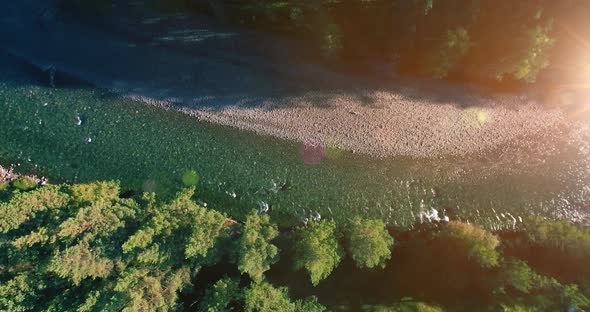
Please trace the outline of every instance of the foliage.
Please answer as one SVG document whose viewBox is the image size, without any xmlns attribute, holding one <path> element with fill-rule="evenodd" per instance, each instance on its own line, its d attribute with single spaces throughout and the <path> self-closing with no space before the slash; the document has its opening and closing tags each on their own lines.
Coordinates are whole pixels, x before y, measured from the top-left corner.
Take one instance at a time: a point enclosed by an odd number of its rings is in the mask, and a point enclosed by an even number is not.
<svg viewBox="0 0 590 312">
<path fill-rule="evenodd" d="M 531 294 L 523 298 L 519 296 L 509 296 L 504 298 L 498 297 L 497 300 L 501 302 L 518 302 L 511 304 L 501 304 L 500 307 L 505 311 L 538 311 L 561 310 L 566 307 L 585 308 L 590 306 L 590 298 L 586 297 L 578 288 L 578 286 L 573 284 L 563 285 L 554 278 L 541 275 L 530 268 L 526 262 L 516 259 L 507 259 L 502 267 L 500 277 L 503 284 L 523 294 Z M 502 287 L 499 294 L 506 295 Z"/>
<path fill-rule="evenodd" d="M 14 277 L 13 279 L 0 283 L 0 308 L 6 311 L 30 311 L 34 310 L 36 301 L 39 300 L 40 294 L 37 292 L 46 288 L 42 280 L 39 284 L 30 274 L 21 274 Z"/>
<path fill-rule="evenodd" d="M 502 272 L 502 276 L 504 284 L 508 285 L 513 288 L 519 291 L 524 293 L 528 293 L 532 289 L 539 286 L 539 282 L 541 281 L 541 277 L 530 268 L 527 263 L 521 260 L 515 259 L 508 259 L 503 265 Z"/>
<path fill-rule="evenodd" d="M 312 222 L 307 229 L 302 230 L 299 234 L 300 238 L 297 241 L 296 248 L 295 269 L 298 270 L 304 268 L 310 276 L 313 285 L 317 286 L 319 282 L 329 276 L 332 271 L 338 266 L 344 254 L 342 247 L 339 244 L 336 232 L 336 223 L 333 221 Z"/>
<path fill-rule="evenodd" d="M 577 285 L 566 285 L 561 288 L 561 292 L 560 296 L 563 303 L 569 307 L 578 308 L 586 308 L 590 307 L 590 298 L 581 293 Z"/>
<path fill-rule="evenodd" d="M 500 311 L 505 312 L 537 312 L 540 311 L 536 308 L 532 307 L 528 307 L 520 305 L 502 305 L 501 308 L 502 310 Z"/>
<path fill-rule="evenodd" d="M 253 212 L 247 216 L 242 235 L 238 243 L 239 254 L 238 269 L 243 273 L 247 273 L 256 283 L 262 280 L 264 272 L 270 269 L 270 266 L 278 261 L 279 251 L 277 247 L 270 242 L 278 235 L 278 230 L 276 225 L 270 223 L 270 219 L 268 215 L 261 215 Z"/>
<path fill-rule="evenodd" d="M 120 187 L 118 182 L 106 182 L 102 181 L 100 182 L 96 182 L 84 184 L 80 184 L 72 185 L 70 189 L 73 197 L 75 201 L 90 203 L 103 200 L 106 201 L 111 201 L 117 199 L 120 191 Z"/>
<path fill-rule="evenodd" d="M 106 257 L 101 249 L 95 250 L 91 249 L 88 241 L 83 241 L 78 244 L 67 248 L 63 252 L 57 251 L 50 261 L 48 271 L 55 273 L 58 277 L 69 279 L 76 286 L 80 285 L 81 281 L 88 278 L 96 279 L 109 277 L 114 267 L 114 262 Z"/>
<path fill-rule="evenodd" d="M 219 280 L 207 290 L 199 305 L 199 311 L 208 312 L 221 312 L 228 311 L 228 308 L 232 302 L 241 299 L 241 290 L 239 286 L 239 280 L 226 277 Z"/>
<path fill-rule="evenodd" d="M 538 219 L 530 220 L 530 226 L 527 227 L 526 234 L 529 241 L 533 244 L 548 248 L 555 248 L 575 257 L 590 257 L 590 229 L 577 227 L 569 224 L 563 221 L 554 221 Z"/>
<path fill-rule="evenodd" d="M 499 237 L 475 225 L 454 221 L 450 221 L 441 235 L 448 239 L 466 252 L 469 258 L 473 259 L 483 267 L 487 268 L 499 266 L 500 254 L 496 249 L 500 243 Z"/>
<path fill-rule="evenodd" d="M 379 267 L 384 268 L 387 260 L 391 259 L 391 250 L 394 240 L 388 232 L 384 223 L 380 220 L 365 220 L 359 217 L 355 217 L 349 226 L 348 231 L 348 248 L 352 258 L 360 268 L 370 268 Z"/>
<path fill-rule="evenodd" d="M 267 282 L 262 282 L 253 284 L 244 292 L 245 302 L 245 310 L 248 312 L 273 312 L 277 311 L 286 312 L 297 312 L 301 311 L 312 312 L 318 312 L 325 311 L 325 308 L 320 305 L 315 298 L 309 298 L 303 301 L 301 299 L 294 302 L 290 300 L 287 288 L 283 287 L 275 287 Z"/>
<path fill-rule="evenodd" d="M 444 310 L 438 306 L 430 305 L 422 302 L 410 301 L 407 301 L 397 304 L 389 306 L 385 305 L 380 305 L 364 306 L 362 311 L 369 312 L 443 312 Z"/>
<path fill-rule="evenodd" d="M 16 193 L 8 202 L 0 203 L 1 222 L 0 247 L 0 310 L 21 311 L 41 310 L 54 311 L 74 310 L 85 311 L 165 311 L 176 310 L 180 303 L 178 299 L 179 292 L 191 285 L 192 278 L 201 266 L 211 262 L 210 254 L 225 237 L 228 227 L 225 216 L 217 212 L 200 207 L 190 199 L 195 190 L 189 189 L 180 192 L 171 202 L 157 203 L 149 195 L 141 202 L 119 198 L 118 182 L 99 182 L 71 186 L 44 186 L 30 192 Z"/>
<path fill-rule="evenodd" d="M 538 25 L 533 29 L 529 31 L 529 47 L 523 57 L 517 64 L 513 72 L 513 76 L 518 80 L 522 80 L 530 83 L 535 81 L 537 76 L 540 71 L 549 66 L 548 51 L 555 45 L 555 39 L 550 37 L 550 32 L 553 24 L 549 21 L 546 26 L 542 26 Z"/>
<path fill-rule="evenodd" d="M 29 192 L 16 194 L 7 202 L 0 203 L 0 233 L 5 233 L 18 228 L 26 222 L 36 217 L 38 214 L 46 212 L 55 213 L 53 210 L 57 210 L 66 206 L 69 200 L 69 196 L 60 189 L 62 188 L 55 186 L 49 186 L 41 188 Z"/>
<path fill-rule="evenodd" d="M 335 56 L 342 47 L 341 39 L 342 35 L 340 29 L 338 25 L 334 23 L 328 23 L 322 37 L 323 41 L 322 42 L 321 49 L 325 57 L 329 58 Z"/>
<path fill-rule="evenodd" d="M 425 62 L 428 66 L 427 70 L 434 78 L 445 78 L 456 65 L 461 58 L 467 54 L 472 44 L 470 41 L 470 37 L 468 31 L 464 28 L 460 27 L 452 30 L 448 30 L 439 49 L 435 50 L 432 57 L 431 57 Z"/>
<path fill-rule="evenodd" d="M 569 51 L 579 48 L 578 43 L 571 43 L 570 32 L 552 28 L 553 23 L 570 25 L 570 29 L 582 29 L 590 6 L 584 0 L 552 1 L 521 1 L 517 3 L 507 0 L 445 1 L 423 0 L 418 1 L 392 0 L 337 1 L 325 0 L 306 2 L 292 0 L 286 1 L 267 1 L 246 0 L 225 2 L 222 6 L 237 22 L 253 24 L 258 28 L 300 38 L 310 38 L 322 55 L 332 61 L 337 54 L 344 65 L 388 62 L 393 58 L 400 62 L 401 67 L 413 71 L 425 71 L 435 77 L 441 78 L 453 73 L 466 74 L 471 78 L 492 80 L 506 77 L 528 83 L 534 82 L 541 71 L 552 63 L 563 63 L 558 57 L 551 54 L 554 47 L 563 51 Z M 579 42 L 587 38 L 587 34 L 575 34 L 583 38 L 574 41 Z"/>
<path fill-rule="evenodd" d="M 398 312 L 440 312 L 444 311 L 439 307 L 430 305 L 420 302 L 416 302 L 418 303 L 402 303 L 397 306 L 395 306 L 393 311 Z"/>
<path fill-rule="evenodd" d="M 18 190 L 24 191 L 28 191 L 35 188 L 38 184 L 35 180 L 31 178 L 26 176 L 22 176 L 12 181 L 12 186 Z"/>
<path fill-rule="evenodd" d="M 0 192 L 7 190 L 9 186 L 9 183 L 4 181 L 0 181 Z"/>
<path fill-rule="evenodd" d="M 278 257 L 278 248 L 271 243 L 279 232 L 268 216 L 251 212 L 243 226 L 214 210 L 201 207 L 192 200 L 194 188 L 183 189 L 172 200 L 158 201 L 154 194 L 145 194 L 140 200 L 120 198 L 118 182 L 98 182 L 71 186 L 46 185 L 28 192 L 15 192 L 0 204 L 0 311 L 178 311 L 184 309 L 181 293 L 189 289 L 193 281 L 200 282 L 198 272 L 203 267 L 213 265 L 232 253 L 227 247 L 238 248 L 238 270 L 251 276 L 252 282 L 225 276 L 210 286 L 199 300 L 198 311 L 225 311 L 240 307 L 248 311 L 326 311 L 314 296 L 304 300 L 292 300 L 286 287 L 275 287 L 262 277 Z M 483 270 L 501 262 L 498 237 L 474 225 L 451 221 L 440 234 L 427 234 L 447 238 L 451 249 L 462 249 L 484 267 L 475 267 L 494 282 L 494 311 L 559 311 L 571 307 L 583 309 L 590 307 L 590 300 L 583 285 L 563 284 L 555 278 L 539 274 L 524 261 L 507 257 L 497 270 Z M 333 221 L 314 222 L 296 235 L 296 265 L 309 271 L 312 282 L 318 282 L 334 269 L 343 255 L 336 232 L 337 224 Z M 357 254 L 355 261 L 367 267 L 376 266 L 390 257 L 390 249 L 393 242 L 383 223 L 355 218 L 347 227 L 351 255 Z M 532 220 L 539 228 L 530 228 L 525 235 L 533 245 L 568 250 L 585 246 L 587 230 L 560 222 Z M 411 300 L 404 300 L 396 305 L 365 306 L 364 311 L 412 311 L 431 312 L 444 311 L 441 307 Z M 571 256 L 578 257 L 586 254 L 571 252 Z"/>
</svg>

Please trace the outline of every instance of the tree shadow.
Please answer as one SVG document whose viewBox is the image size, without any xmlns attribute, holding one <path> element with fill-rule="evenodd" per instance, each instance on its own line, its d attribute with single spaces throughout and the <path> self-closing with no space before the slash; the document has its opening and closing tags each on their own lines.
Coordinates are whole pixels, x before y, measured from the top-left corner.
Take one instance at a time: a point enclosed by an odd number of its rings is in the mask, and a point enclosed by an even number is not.
<svg viewBox="0 0 590 312">
<path fill-rule="evenodd" d="M 22 58 L 32 66 L 26 70 L 42 84 L 45 69 L 33 64 L 51 64 L 55 66 L 55 80 L 59 87 L 70 88 L 96 86 L 113 92 L 113 96 L 120 95 L 173 107 L 215 110 L 233 108 L 273 110 L 304 106 L 328 109 L 338 107 L 340 103 L 367 108 L 381 109 L 399 102 L 408 102 L 426 105 L 451 105 L 461 109 L 502 105 L 515 109 L 526 101 L 512 101 L 504 105 L 502 98 L 495 95 L 487 95 L 473 87 L 428 79 L 401 77 L 380 77 L 333 70 L 306 57 L 314 52 L 301 41 L 287 39 L 276 36 L 238 29 L 218 23 L 207 17 L 177 14 L 155 16 L 150 13 L 128 16 L 122 11 L 107 21 L 99 19 L 81 21 L 69 16 L 57 26 L 53 25 L 37 30 L 18 26 L 29 31 L 30 40 L 14 43 L 13 51 L 24 51 Z"/>
</svg>

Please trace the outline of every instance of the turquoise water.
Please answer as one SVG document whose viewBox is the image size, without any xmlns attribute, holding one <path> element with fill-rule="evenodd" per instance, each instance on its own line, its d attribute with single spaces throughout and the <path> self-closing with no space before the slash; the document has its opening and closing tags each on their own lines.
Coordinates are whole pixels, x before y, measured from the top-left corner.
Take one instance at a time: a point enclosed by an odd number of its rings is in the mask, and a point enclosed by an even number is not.
<svg viewBox="0 0 590 312">
<path fill-rule="evenodd" d="M 493 152 L 486 160 L 477 158 L 426 160 L 397 158 L 378 159 L 329 148 L 311 151 L 324 155 L 310 162 L 301 144 L 200 122 L 188 116 L 119 97 L 106 91 L 74 83 L 53 89 L 38 80 L 45 78 L 4 55 L 0 63 L 0 158 L 4 164 L 20 164 L 19 171 L 32 170 L 55 181 L 79 182 L 100 179 L 119 179 L 125 190 L 157 192 L 166 197 L 182 186 L 182 175 L 189 170 L 196 170 L 200 177 L 197 187 L 200 201 L 238 218 L 251 210 L 268 206 L 272 215 L 283 225 L 291 225 L 317 215 L 341 220 L 358 214 L 382 219 L 394 226 L 407 227 L 421 220 L 434 207 L 440 216 L 477 222 L 493 228 L 518 226 L 520 219 L 532 214 L 563 218 L 575 218 L 584 214 L 590 181 L 587 155 L 577 145 L 562 142 L 535 144 L 526 149 L 517 148 Z M 82 121 L 82 125 L 76 125 L 78 115 Z"/>
</svg>

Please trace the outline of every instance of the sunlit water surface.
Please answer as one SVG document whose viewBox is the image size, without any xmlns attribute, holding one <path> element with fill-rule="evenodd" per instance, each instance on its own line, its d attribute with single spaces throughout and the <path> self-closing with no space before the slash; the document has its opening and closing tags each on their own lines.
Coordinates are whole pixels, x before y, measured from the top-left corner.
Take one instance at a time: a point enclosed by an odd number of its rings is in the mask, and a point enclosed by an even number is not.
<svg viewBox="0 0 590 312">
<path fill-rule="evenodd" d="M 182 186 L 182 177 L 189 169 L 199 173 L 198 196 L 202 203 L 226 212 L 238 218 L 253 209 L 268 211 L 285 226 L 301 223 L 314 218 L 333 218 L 340 220 L 356 215 L 384 219 L 388 224 L 405 228 L 417 222 L 460 219 L 482 224 L 491 229 L 508 229 L 517 226 L 531 214 L 588 223 L 590 184 L 590 149 L 588 145 L 588 129 L 578 126 L 544 138 L 533 139 L 527 148 L 509 146 L 490 153 L 486 158 L 461 158 L 430 160 L 396 158 L 392 159 L 376 159 L 331 148 L 285 141 L 201 122 L 183 114 L 151 106 L 73 81 L 63 83 L 54 89 L 48 87 L 42 72 L 30 68 L 3 55 L 0 64 L 0 158 L 4 164 L 20 164 L 19 170 L 25 172 L 32 170 L 55 181 L 81 182 L 102 179 L 119 179 L 125 191 L 155 191 L 166 197 Z"/>
</svg>

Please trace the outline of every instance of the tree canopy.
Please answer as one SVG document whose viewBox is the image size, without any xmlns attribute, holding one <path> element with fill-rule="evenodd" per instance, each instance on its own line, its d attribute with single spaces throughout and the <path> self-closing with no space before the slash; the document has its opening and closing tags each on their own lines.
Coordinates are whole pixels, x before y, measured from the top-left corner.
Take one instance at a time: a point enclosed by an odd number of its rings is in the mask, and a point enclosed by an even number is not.
<svg viewBox="0 0 590 312">
<path fill-rule="evenodd" d="M 279 231 L 266 214 L 250 213 L 243 224 L 215 210 L 201 207 L 193 200 L 195 189 L 191 187 L 182 190 L 169 200 L 159 200 L 152 192 L 131 198 L 121 198 L 119 184 L 115 182 L 97 182 L 72 185 L 48 185 L 22 191 L 14 186 L 0 200 L 0 311 L 179 311 L 187 308 L 210 312 L 240 309 L 253 312 L 278 311 L 326 311 L 314 295 L 301 300 L 300 288 L 295 298 L 291 297 L 288 289 L 265 274 L 278 259 L 279 249 L 274 243 Z M 578 279 L 548 274 L 528 259 L 505 254 L 506 245 L 500 250 L 500 237 L 478 226 L 453 221 L 436 230 L 417 234 L 430 243 L 443 243 L 445 248 L 476 263 L 469 271 L 488 280 L 480 285 L 495 302 L 489 308 L 494 311 L 557 311 L 566 308 L 590 308 L 590 276 L 582 269 Z M 284 238 L 294 249 L 296 269 L 304 269 L 315 286 L 332 273 L 344 255 L 339 233 L 344 233 L 351 257 L 359 268 L 382 268 L 391 256 L 392 238 L 382 222 L 357 218 L 342 224 L 329 220 L 310 222 L 307 227 L 295 228 Z M 562 222 L 532 219 L 530 226 L 537 225 L 507 245 L 546 250 L 563 250 L 566 257 L 585 260 L 586 229 Z M 441 306 L 403 298 L 399 301 L 364 307 L 364 311 L 444 311 Z M 222 264 L 224 268 L 230 265 L 235 271 L 225 270 L 214 278 L 202 277 L 201 272 Z M 189 290 L 199 298 L 190 303 L 186 294 Z M 387 283 L 388 274 L 379 274 L 386 277 L 378 282 Z"/>
<path fill-rule="evenodd" d="M 276 312 L 280 311 L 291 312 L 297 312 L 301 311 L 312 312 L 320 312 L 325 311 L 325 308 L 319 304 L 314 297 L 304 300 L 291 301 L 286 287 L 275 287 L 265 281 L 253 284 L 244 292 L 245 302 L 245 310 L 255 312 Z"/>
<path fill-rule="evenodd" d="M 563 221 L 554 221 L 538 219 L 531 220 L 526 232 L 528 238 L 531 243 L 545 247 L 554 248 L 573 256 L 590 259 L 590 229 L 585 228 L 574 227 Z"/>
<path fill-rule="evenodd" d="M 277 258 L 279 248 L 269 243 L 277 234 L 276 225 L 271 224 L 268 216 L 253 214 L 248 217 L 242 231 L 234 230 L 240 225 L 219 212 L 199 206 L 192 199 L 194 188 L 185 188 L 168 202 L 156 201 L 155 194 L 147 193 L 139 200 L 120 198 L 118 182 L 97 182 L 84 184 L 40 187 L 29 191 L 20 191 L 17 187 L 0 206 L 0 310 L 16 311 L 177 311 L 182 307 L 181 292 L 190 288 L 196 275 L 202 267 L 213 265 L 230 252 L 226 247 L 234 234 L 241 232 L 239 243 L 241 249 L 240 268 L 258 282 L 262 279 L 262 275 Z M 224 311 L 233 302 L 254 302 L 262 299 L 257 287 L 274 290 L 270 284 L 253 285 L 243 298 L 239 279 L 226 278 L 218 281 L 206 293 L 200 305 L 202 311 Z M 297 312 L 299 305 L 313 307 L 317 312 L 323 309 L 316 300 L 290 302 L 285 291 L 277 289 L 277 304 L 285 304 Z"/>
<path fill-rule="evenodd" d="M 238 268 L 243 273 L 247 273 L 254 281 L 258 282 L 262 280 L 264 272 L 268 271 L 271 265 L 278 261 L 279 251 L 277 247 L 270 242 L 278 235 L 278 230 L 276 225 L 270 223 L 270 217 L 267 215 L 262 215 L 252 212 L 247 218 L 243 229 L 243 233 L 239 241 L 239 253 Z"/>
<path fill-rule="evenodd" d="M 532 1 L 490 0 L 453 0 L 449 1 L 427 0 L 414 1 L 394 0 L 335 1 L 330 0 L 308 1 L 282 0 L 261 2 L 254 0 L 218 2 L 210 8 L 224 19 L 258 28 L 305 39 L 315 45 L 320 55 L 329 60 L 345 63 L 367 64 L 382 62 L 396 62 L 403 71 L 425 73 L 438 78 L 443 78 L 452 75 L 477 81 L 486 80 L 510 80 L 530 83 L 536 80 L 540 72 L 555 63 L 554 69 L 559 69 L 564 61 L 559 58 L 566 55 L 578 57 L 577 62 L 582 65 L 585 60 L 572 52 L 579 47 L 580 41 L 588 41 L 589 35 L 585 32 L 575 31 L 588 25 L 584 18 L 590 13 L 588 2 L 581 0 L 555 1 L 550 0 Z"/>
<path fill-rule="evenodd" d="M 226 277 L 219 280 L 208 289 L 201 300 L 199 307 L 199 311 L 208 312 L 223 312 L 228 310 L 232 302 L 240 300 L 242 296 L 242 291 L 239 284 L 239 280 Z"/>
<path fill-rule="evenodd" d="M 499 265 L 501 256 L 499 252 L 496 250 L 500 243 L 499 238 L 495 235 L 478 226 L 471 224 L 454 221 L 451 221 L 445 228 L 442 233 L 442 236 L 448 239 L 458 247 L 464 250 L 467 256 L 475 261 L 480 265 L 487 268 L 491 267 L 495 267 Z"/>
<path fill-rule="evenodd" d="M 391 259 L 391 251 L 394 241 L 393 237 L 389 234 L 385 225 L 382 220 L 366 220 L 359 217 L 355 217 L 350 224 L 348 228 L 348 248 L 351 256 L 358 266 L 362 268 L 370 268 L 379 267 L 384 268 L 387 260 Z"/>
<path fill-rule="evenodd" d="M 314 286 L 318 285 L 320 281 L 328 277 L 333 270 L 338 266 L 344 254 L 343 248 L 339 245 L 336 229 L 336 223 L 333 221 L 323 221 L 319 222 L 312 222 L 308 227 L 299 233 L 300 237 L 297 242 L 296 247 L 295 269 L 298 270 L 304 268 L 310 276 L 311 281 Z"/>
</svg>

